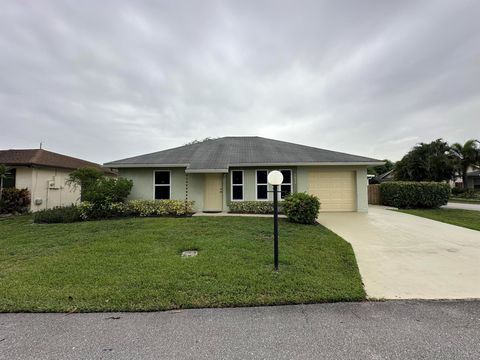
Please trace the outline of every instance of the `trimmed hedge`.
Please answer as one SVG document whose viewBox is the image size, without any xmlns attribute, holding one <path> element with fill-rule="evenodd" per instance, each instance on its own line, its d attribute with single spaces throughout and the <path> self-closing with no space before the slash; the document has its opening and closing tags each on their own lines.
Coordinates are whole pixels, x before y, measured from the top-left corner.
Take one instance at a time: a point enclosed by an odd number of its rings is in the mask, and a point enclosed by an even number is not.
<svg viewBox="0 0 480 360">
<path fill-rule="evenodd" d="M 305 193 L 293 193 L 285 198 L 283 202 L 283 206 L 286 214 L 289 221 L 297 223 L 306 224 L 315 224 L 317 219 L 320 207 L 320 201 L 316 196 Z"/>
<path fill-rule="evenodd" d="M 381 198 L 383 205 L 391 206 L 399 208 L 437 208 L 443 205 L 447 204 L 451 190 L 449 185 L 445 183 L 433 182 L 410 182 L 394 181 L 392 182 L 385 182 L 380 185 Z"/>
<path fill-rule="evenodd" d="M 26 213 L 29 211 L 30 201 L 30 194 L 27 188 L 22 189 L 12 188 L 4 188 L 2 192 L 2 197 L 0 201 L 0 214 L 7 214 Z"/>
<path fill-rule="evenodd" d="M 70 223 L 75 222 L 82 221 L 81 213 L 78 206 L 73 205 L 66 207 L 57 207 L 50 209 L 46 209 L 38 211 L 34 213 L 34 223 Z"/>
<path fill-rule="evenodd" d="M 273 214 L 273 201 L 233 201 L 229 203 L 229 208 L 231 213 L 247 214 Z M 283 209 L 281 203 L 279 203 L 279 213 L 283 213 Z"/>
<path fill-rule="evenodd" d="M 95 204 L 85 201 L 77 205 L 66 207 L 60 207 L 44 210 L 34 213 L 34 223 L 61 223 L 91 220 L 97 220 L 127 217 L 148 217 L 171 216 L 187 216 L 194 213 L 193 207 L 194 201 L 170 200 L 130 200 L 132 201 L 114 203 L 100 204 Z"/>
</svg>

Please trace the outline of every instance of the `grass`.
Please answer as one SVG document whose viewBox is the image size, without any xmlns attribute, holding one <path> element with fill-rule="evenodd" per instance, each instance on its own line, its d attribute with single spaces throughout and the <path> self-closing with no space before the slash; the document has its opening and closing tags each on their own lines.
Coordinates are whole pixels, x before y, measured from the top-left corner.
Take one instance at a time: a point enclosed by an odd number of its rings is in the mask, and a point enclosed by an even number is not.
<svg viewBox="0 0 480 360">
<path fill-rule="evenodd" d="M 465 210 L 457 209 L 403 209 L 398 211 L 435 220 L 480 231 L 480 211 Z"/>
<path fill-rule="evenodd" d="M 449 202 L 458 203 L 475 204 L 480 204 L 480 199 L 474 199 L 476 198 L 469 199 L 471 198 L 462 198 L 450 197 Z"/>
<path fill-rule="evenodd" d="M 321 225 L 309 226 L 280 222 L 280 272 L 273 272 L 272 235 L 272 220 L 267 218 L 223 217 L 164 218 L 143 218 L 63 224 L 33 224 L 30 216 L 0 219 L 0 312 L 77 312 L 100 311 L 148 311 L 184 308 L 267 305 L 363 300 L 365 294 L 351 245 Z M 181 251 L 190 249 L 198 250 L 198 257 L 180 258 Z"/>
</svg>

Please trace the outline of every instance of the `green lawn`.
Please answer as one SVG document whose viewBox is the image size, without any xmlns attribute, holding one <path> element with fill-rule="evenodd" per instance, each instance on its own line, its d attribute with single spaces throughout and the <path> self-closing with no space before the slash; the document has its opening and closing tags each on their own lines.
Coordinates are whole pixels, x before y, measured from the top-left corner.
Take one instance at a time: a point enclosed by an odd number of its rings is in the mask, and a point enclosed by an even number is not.
<svg viewBox="0 0 480 360">
<path fill-rule="evenodd" d="M 468 228 L 480 231 L 480 211 L 465 210 L 457 209 L 403 209 L 398 211 L 431 219 L 443 222 Z"/>
<path fill-rule="evenodd" d="M 280 272 L 274 273 L 272 262 L 272 220 L 267 218 L 236 217 L 148 218 L 87 222 L 71 224 L 33 224 L 30 216 L 0 219 L 0 312 L 41 311 L 143 311 L 201 307 L 242 306 L 363 300 L 365 295 L 352 249 L 348 243 L 324 227 L 291 224 L 280 220 Z M 181 250 L 196 249 L 200 252 L 196 258 L 180 258 Z"/>
<path fill-rule="evenodd" d="M 480 204 L 480 199 L 475 199 L 463 198 L 459 198 L 451 197 L 449 200 L 449 202 L 458 203 L 476 204 Z"/>
</svg>

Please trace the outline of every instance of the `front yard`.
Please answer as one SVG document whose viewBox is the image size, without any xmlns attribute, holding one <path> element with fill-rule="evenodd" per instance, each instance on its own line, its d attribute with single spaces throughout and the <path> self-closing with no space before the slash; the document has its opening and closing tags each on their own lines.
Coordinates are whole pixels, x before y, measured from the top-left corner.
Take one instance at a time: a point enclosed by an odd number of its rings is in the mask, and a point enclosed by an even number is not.
<svg viewBox="0 0 480 360">
<path fill-rule="evenodd" d="M 403 209 L 398 211 L 439 221 L 480 231 L 480 211 L 465 210 L 457 209 Z"/>
<path fill-rule="evenodd" d="M 272 220 L 268 218 L 224 217 L 164 218 L 147 218 L 46 225 L 33 224 L 30 216 L 0 219 L 0 312 L 32 311 L 84 311 L 146 311 L 201 307 L 242 306 L 362 300 L 365 295 L 351 245 L 321 225 L 309 226 L 280 222 L 280 272 L 273 272 L 272 235 Z M 198 257 L 181 258 L 181 251 L 198 249 Z"/>
</svg>

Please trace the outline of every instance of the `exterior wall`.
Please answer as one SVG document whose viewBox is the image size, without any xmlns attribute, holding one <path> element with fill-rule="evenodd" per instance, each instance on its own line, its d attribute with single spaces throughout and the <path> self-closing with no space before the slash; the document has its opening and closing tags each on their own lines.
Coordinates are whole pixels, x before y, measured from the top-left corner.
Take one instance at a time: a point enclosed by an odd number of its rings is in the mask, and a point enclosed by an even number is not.
<svg viewBox="0 0 480 360">
<path fill-rule="evenodd" d="M 154 171 L 159 170 L 170 171 L 171 189 L 171 199 L 180 200 L 186 200 L 186 177 L 185 168 L 120 168 L 118 176 L 133 180 L 133 186 L 128 199 L 154 200 Z"/>
<path fill-rule="evenodd" d="M 71 170 L 45 167 L 16 167 L 15 188 L 26 188 L 30 191 L 31 199 L 30 210 L 34 212 L 39 210 L 61 206 L 68 206 L 78 202 L 80 197 L 80 187 L 67 186 L 66 181 Z M 55 185 L 52 189 L 48 186 L 50 181 L 54 181 Z M 37 206 L 36 201 L 41 202 Z"/>
<path fill-rule="evenodd" d="M 470 177 L 467 177 L 467 188 L 472 189 L 479 189 L 480 187 L 480 176 L 475 176 L 477 177 L 472 176 L 468 176 Z"/>
<path fill-rule="evenodd" d="M 228 174 L 226 174 L 226 184 L 225 188 L 226 200 L 226 207 L 231 201 L 231 171 L 236 170 L 244 170 L 244 197 L 243 201 L 256 201 L 256 170 L 292 170 L 292 191 L 296 193 L 297 185 L 296 187 L 297 182 L 296 167 L 287 167 L 244 167 L 240 167 L 230 168 Z M 268 193 L 268 200 L 272 201 L 273 199 L 272 193 Z M 268 184 L 268 190 L 271 191 L 272 187 Z"/>
<path fill-rule="evenodd" d="M 119 171 L 119 176 L 133 180 L 133 187 L 128 199 L 140 199 L 151 200 L 154 198 L 153 187 L 153 176 L 154 170 L 167 170 L 171 171 L 171 199 L 182 200 L 186 199 L 195 201 L 194 207 L 196 211 L 202 211 L 204 206 L 204 197 L 205 175 L 200 173 L 195 173 L 185 174 L 185 168 L 170 168 L 166 169 L 142 168 L 121 168 Z M 288 169 L 292 170 L 292 192 L 309 192 L 309 173 L 313 168 L 308 166 L 292 167 L 243 167 L 230 168 L 229 174 L 224 174 L 223 191 L 223 197 L 224 211 L 228 210 L 228 206 L 231 201 L 231 177 L 230 175 L 232 170 L 244 170 L 244 201 L 256 201 L 256 170 L 281 170 Z M 346 170 L 355 171 L 356 177 L 356 191 L 357 211 L 364 212 L 368 211 L 368 187 L 367 170 L 366 166 L 322 166 L 321 169 L 332 170 Z M 269 193 L 269 200 L 273 200 L 271 192 Z M 268 190 L 272 190 L 270 184 Z"/>
</svg>

